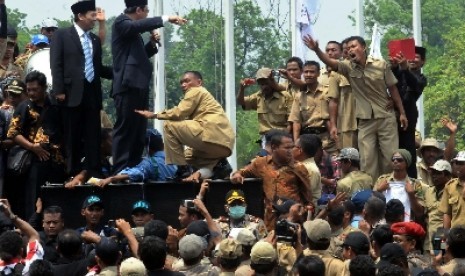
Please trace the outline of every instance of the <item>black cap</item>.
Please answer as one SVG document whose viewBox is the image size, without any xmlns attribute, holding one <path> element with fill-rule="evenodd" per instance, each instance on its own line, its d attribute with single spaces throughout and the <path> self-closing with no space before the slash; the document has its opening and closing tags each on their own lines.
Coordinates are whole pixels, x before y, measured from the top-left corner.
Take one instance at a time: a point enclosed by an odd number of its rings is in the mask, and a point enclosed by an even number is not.
<svg viewBox="0 0 465 276">
<path fill-rule="evenodd" d="M 232 203 L 235 200 L 239 200 L 243 202 L 245 202 L 245 195 L 243 191 L 242 190 L 234 189 L 229 191 L 228 192 L 226 195 L 225 200 L 228 205 Z"/>
<path fill-rule="evenodd" d="M 149 3 L 148 2 L 147 0 L 126 0 L 124 1 L 127 8 L 134 7 L 138 7 L 145 6 Z"/>
<path fill-rule="evenodd" d="M 380 260 L 378 264 L 376 265 L 379 267 L 390 264 L 393 259 L 397 258 L 403 258 L 407 259 L 407 255 L 404 250 L 399 244 L 395 243 L 387 243 L 381 248 L 380 253 Z"/>
<path fill-rule="evenodd" d="M 82 207 L 82 209 L 85 209 L 91 206 L 96 205 L 100 206 L 100 207 L 104 208 L 103 202 L 99 197 L 95 195 L 90 195 L 92 196 L 88 196 L 84 201 Z"/>
<path fill-rule="evenodd" d="M 186 229 L 186 235 L 193 234 L 194 234 L 200 237 L 204 237 L 208 242 L 210 233 L 208 226 L 206 222 L 202 220 L 196 220 L 198 221 L 194 221 L 189 224 Z"/>
<path fill-rule="evenodd" d="M 279 214 L 280 215 L 289 213 L 289 211 L 291 207 L 292 206 L 297 203 L 297 202 L 291 199 L 283 198 L 278 198 L 278 200 L 272 204 L 272 206 Z"/>
<path fill-rule="evenodd" d="M 148 213 L 151 213 L 151 210 L 150 203 L 144 200 L 139 200 L 133 204 L 132 210 L 132 214 L 137 211 L 144 211 Z"/>
<path fill-rule="evenodd" d="M 7 28 L 7 36 L 10 37 L 15 37 L 15 39 L 18 35 L 18 34 L 15 28 L 10 25 L 8 25 Z"/>
<path fill-rule="evenodd" d="M 348 246 L 361 252 L 368 252 L 370 248 L 370 246 L 368 238 L 365 234 L 359 231 L 353 231 L 355 232 L 350 232 L 346 237 L 344 241 L 343 246 Z M 367 253 L 363 253 L 361 254 L 365 254 Z"/>
<path fill-rule="evenodd" d="M 83 0 L 85 1 L 80 1 L 76 3 L 71 6 L 71 11 L 72 9 L 73 14 L 85 13 L 89 11 L 95 11 L 96 9 L 95 1 L 93 0 Z"/>
<path fill-rule="evenodd" d="M 420 56 L 424 61 L 426 57 L 426 52 L 427 52 L 426 48 L 418 46 L 415 46 L 415 53 L 419 55 L 420 55 Z"/>
</svg>

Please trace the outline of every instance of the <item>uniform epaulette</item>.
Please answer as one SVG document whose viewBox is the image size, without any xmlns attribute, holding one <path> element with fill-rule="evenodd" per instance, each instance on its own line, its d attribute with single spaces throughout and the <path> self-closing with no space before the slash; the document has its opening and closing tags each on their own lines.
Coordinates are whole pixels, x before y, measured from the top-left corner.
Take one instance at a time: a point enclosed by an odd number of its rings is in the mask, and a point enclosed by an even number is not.
<svg viewBox="0 0 465 276">
<path fill-rule="evenodd" d="M 258 217 L 254 217 L 256 216 L 249 215 L 248 217 L 250 222 L 252 222 L 259 223 L 261 219 Z"/>
<path fill-rule="evenodd" d="M 219 223 L 220 222 L 228 223 L 229 221 L 229 217 L 224 216 L 220 216 L 218 219 Z"/>
</svg>

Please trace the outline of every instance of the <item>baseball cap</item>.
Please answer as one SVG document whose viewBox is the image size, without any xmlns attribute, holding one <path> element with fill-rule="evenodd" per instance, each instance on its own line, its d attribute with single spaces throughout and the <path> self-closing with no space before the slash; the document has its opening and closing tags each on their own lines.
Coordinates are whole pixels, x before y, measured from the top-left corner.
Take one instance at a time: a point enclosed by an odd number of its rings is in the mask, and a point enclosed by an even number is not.
<svg viewBox="0 0 465 276">
<path fill-rule="evenodd" d="M 458 152 L 458 153 L 455 158 L 451 159 L 454 161 L 465 161 L 465 151 L 462 151 Z"/>
<path fill-rule="evenodd" d="M 233 189 L 233 190 L 228 191 L 225 198 L 226 202 L 228 205 L 232 203 L 235 200 L 240 200 L 243 202 L 245 202 L 245 195 L 243 191 L 241 190 L 237 190 Z"/>
<path fill-rule="evenodd" d="M 355 207 L 356 212 L 361 212 L 359 211 L 363 210 L 365 204 L 372 195 L 373 193 L 373 191 L 368 189 L 367 190 L 363 190 L 356 193 L 352 196 L 351 200 Z"/>
<path fill-rule="evenodd" d="M 447 171 L 451 173 L 452 173 L 452 169 L 450 163 L 448 161 L 441 159 L 436 161 L 433 166 L 430 166 L 430 168 L 434 170 L 444 172 L 442 171 Z"/>
<path fill-rule="evenodd" d="M 238 234 L 236 238 L 236 239 L 238 243 L 244 246 L 252 246 L 257 242 L 257 238 L 252 231 L 246 228 L 243 228 Z"/>
<path fill-rule="evenodd" d="M 368 252 L 370 248 L 370 246 L 368 238 L 364 233 L 357 231 L 353 231 L 355 232 L 350 232 L 346 237 L 343 243 L 343 246 L 349 246 L 362 252 Z"/>
<path fill-rule="evenodd" d="M 267 79 L 269 78 L 272 71 L 272 69 L 268 68 L 262 68 L 258 70 L 256 74 L 256 80 L 263 79 Z"/>
<path fill-rule="evenodd" d="M 360 161 L 360 156 L 358 150 L 354 148 L 343 148 L 337 158 L 337 160 L 350 159 L 348 160 Z"/>
<path fill-rule="evenodd" d="M 259 241 L 252 247 L 250 255 L 251 259 L 251 262 L 255 264 L 270 264 L 274 262 L 276 260 L 277 256 L 276 252 L 272 245 L 270 243 L 262 241 Z"/>
<path fill-rule="evenodd" d="M 295 204 L 297 203 L 297 202 L 291 199 L 285 198 L 278 198 L 272 205 L 272 206 L 280 215 L 289 213 L 290 208 Z"/>
<path fill-rule="evenodd" d="M 146 274 L 146 269 L 142 261 L 136 258 L 132 257 L 130 257 L 122 262 L 120 266 L 120 275 L 123 276 L 145 276 Z"/>
<path fill-rule="evenodd" d="M 43 28 L 58 28 L 58 24 L 56 20 L 49 18 L 47 18 L 43 20 L 41 26 Z"/>
<path fill-rule="evenodd" d="M 22 81 L 18 79 L 13 79 L 6 87 L 6 91 L 10 93 L 16 94 L 18 95 L 25 92 L 26 90 L 26 86 L 23 81 Z"/>
<path fill-rule="evenodd" d="M 398 222 L 391 225 L 391 230 L 393 234 L 400 235 L 406 235 L 419 238 L 423 238 L 424 237 L 426 233 L 422 226 L 419 224 L 415 222 L 411 221 L 407 222 Z"/>
<path fill-rule="evenodd" d="M 378 264 L 376 265 L 379 267 L 390 264 L 393 259 L 398 258 L 403 258 L 407 259 L 407 256 L 404 250 L 399 244 L 395 243 L 388 243 L 384 245 L 383 246 L 380 251 L 380 260 Z"/>
<path fill-rule="evenodd" d="M 186 230 L 186 234 L 193 234 L 205 239 L 206 243 L 210 242 L 209 241 L 210 235 L 210 231 L 206 222 L 202 220 L 197 220 L 192 222 L 187 226 Z"/>
<path fill-rule="evenodd" d="M 98 205 L 103 208 L 104 208 L 103 202 L 99 197 L 95 195 L 90 195 L 92 196 L 88 196 L 84 201 L 82 207 L 82 209 L 84 209 L 94 205 Z"/>
<path fill-rule="evenodd" d="M 219 257 L 226 259 L 236 259 L 242 256 L 242 246 L 240 243 L 233 239 L 228 238 L 221 241 L 219 245 L 219 249 L 218 256 Z"/>
<path fill-rule="evenodd" d="M 40 34 L 37 34 L 32 36 L 31 43 L 36 46 L 39 44 L 49 44 L 49 42 L 48 38 L 44 35 Z"/>
<path fill-rule="evenodd" d="M 316 219 L 311 221 L 306 221 L 303 225 L 304 228 L 307 234 L 307 236 L 311 241 L 316 242 L 320 241 L 321 240 L 330 240 L 331 236 L 331 228 L 328 222 L 324 220 L 320 219 Z"/>
<path fill-rule="evenodd" d="M 151 213 L 151 210 L 150 203 L 144 200 L 140 200 L 136 202 L 135 202 L 132 207 L 132 213 L 135 213 L 137 211 L 142 211 L 140 210 L 147 212 L 147 213 Z"/>
<path fill-rule="evenodd" d="M 199 257 L 206 248 L 202 240 L 202 238 L 194 234 L 190 234 L 185 236 L 179 241 L 179 252 L 180 256 L 184 259 L 189 260 Z"/>
</svg>

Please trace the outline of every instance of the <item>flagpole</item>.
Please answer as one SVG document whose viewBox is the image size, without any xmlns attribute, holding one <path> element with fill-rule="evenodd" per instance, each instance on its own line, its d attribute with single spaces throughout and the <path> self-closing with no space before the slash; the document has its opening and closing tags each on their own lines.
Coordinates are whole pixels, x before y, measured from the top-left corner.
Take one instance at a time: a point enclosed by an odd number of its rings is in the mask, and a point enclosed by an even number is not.
<svg viewBox="0 0 465 276">
<path fill-rule="evenodd" d="M 415 44 L 418 46 L 422 46 L 422 36 L 421 13 L 421 0 L 413 0 L 412 4 L 413 20 L 413 29 Z M 418 99 L 417 103 L 417 107 L 419 112 L 418 122 L 416 127 L 420 132 L 423 138 L 425 137 L 424 128 L 424 114 L 423 95 Z"/>
<path fill-rule="evenodd" d="M 290 28 L 292 36 L 291 37 L 292 44 L 291 42 L 292 50 L 292 56 L 296 56 L 297 50 L 296 40 L 298 35 L 297 31 L 296 22 L 296 1 L 298 0 L 290 0 Z"/>
<path fill-rule="evenodd" d="M 359 36 L 364 37 L 365 35 L 364 13 L 364 0 L 357 0 L 357 4 L 356 17 L 357 18 L 356 22 L 356 26 L 357 32 Z"/>
<path fill-rule="evenodd" d="M 234 46 L 234 15 L 233 4 L 234 0 L 224 0 L 223 5 L 225 21 L 225 109 L 227 115 L 229 119 L 235 134 L 236 132 L 236 108 L 235 85 L 235 69 Z M 232 154 L 228 159 L 229 162 L 234 171 L 237 170 L 237 164 L 236 141 L 234 147 Z"/>
<path fill-rule="evenodd" d="M 154 81 L 154 111 L 159 112 L 165 109 L 165 101 L 166 97 L 165 90 L 165 48 L 163 44 L 162 47 L 158 47 L 158 52 L 155 56 L 154 65 L 154 75 L 153 73 Z M 159 0 L 154 0 L 154 15 L 163 16 L 163 1 Z M 154 128 L 160 131 L 160 133 L 163 133 L 163 127 L 162 120 L 153 120 Z M 156 30 L 160 35 L 160 41 L 164 41 L 164 28 L 160 28 Z"/>
</svg>

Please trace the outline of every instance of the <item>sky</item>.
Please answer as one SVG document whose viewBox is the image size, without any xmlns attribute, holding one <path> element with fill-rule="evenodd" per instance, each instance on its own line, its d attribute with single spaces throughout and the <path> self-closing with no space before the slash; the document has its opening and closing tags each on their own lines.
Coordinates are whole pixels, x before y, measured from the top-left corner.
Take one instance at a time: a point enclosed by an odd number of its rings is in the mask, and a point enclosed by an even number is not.
<svg viewBox="0 0 465 276">
<path fill-rule="evenodd" d="M 320 13 L 314 27 L 315 34 L 320 43 L 322 49 L 327 41 L 333 40 L 340 41 L 346 37 L 355 34 L 355 29 L 348 17 L 355 9 L 357 0 L 320 0 Z M 31 27 L 38 24 L 46 17 L 56 18 L 62 20 L 69 19 L 71 15 L 70 6 L 77 0 L 6 0 L 7 7 L 12 8 L 17 8 L 22 12 L 27 14 L 26 25 Z M 173 14 L 177 12 L 183 13 L 203 0 L 164 0 L 164 14 Z M 113 16 L 119 15 L 125 8 L 123 0 L 96 0 L 96 5 L 105 9 L 107 18 Z M 278 0 L 280 6 L 285 12 L 289 10 L 288 1 Z M 271 0 L 254 0 L 261 4 L 264 10 L 268 7 Z M 149 6 L 152 14 L 153 13 L 155 0 L 149 0 Z M 215 5 L 221 6 L 220 0 L 214 0 Z M 317 57 L 312 53 L 309 57 L 313 59 Z"/>
</svg>

